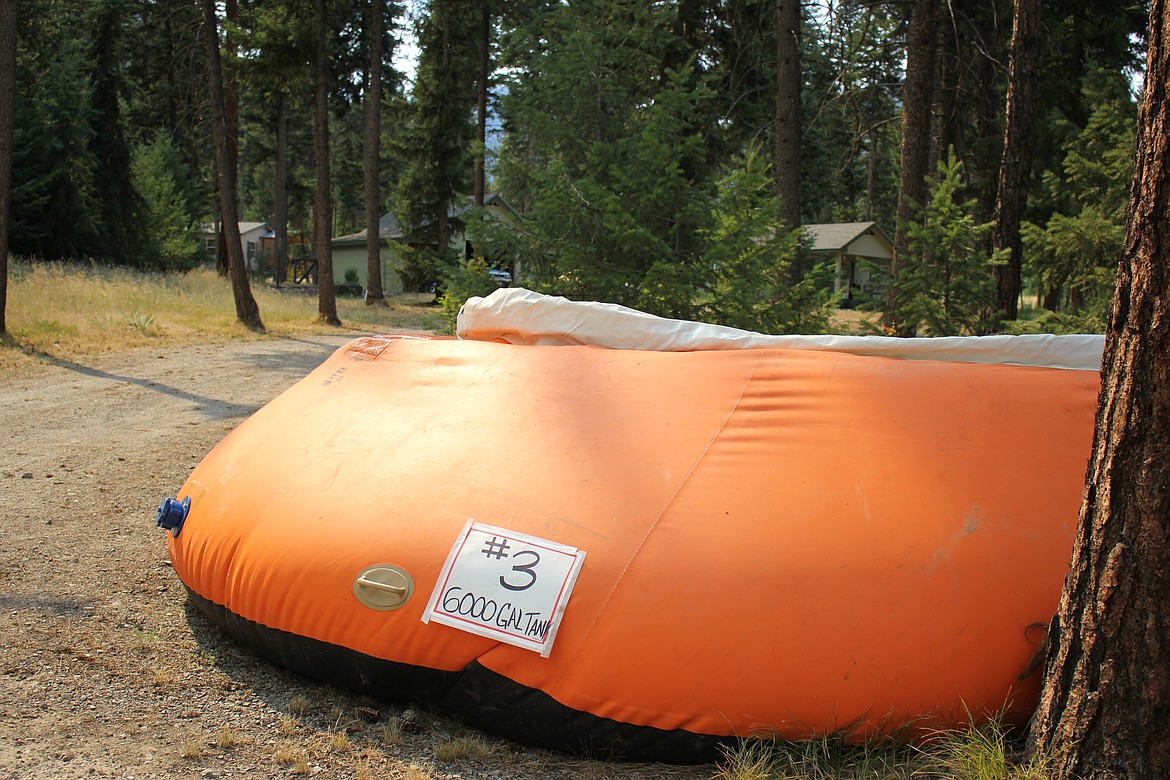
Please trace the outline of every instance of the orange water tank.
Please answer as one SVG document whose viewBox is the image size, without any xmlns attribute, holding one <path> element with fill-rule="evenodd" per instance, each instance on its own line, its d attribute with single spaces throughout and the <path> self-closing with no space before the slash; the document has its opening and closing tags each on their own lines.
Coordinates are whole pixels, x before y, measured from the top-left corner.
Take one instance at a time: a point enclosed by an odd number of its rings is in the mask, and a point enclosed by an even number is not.
<svg viewBox="0 0 1170 780">
<path fill-rule="evenodd" d="M 300 672 L 396 699 L 422 700 L 486 730 L 541 745 L 591 754 L 683 761 L 708 760 L 722 741 L 746 735 L 917 734 L 1005 711 L 1010 721 L 1028 717 L 1038 689 L 1037 676 L 1021 678 L 1056 607 L 1069 558 L 1091 439 L 1098 377 L 1095 371 L 862 356 L 815 350 L 764 349 L 670 352 L 387 336 L 355 340 L 237 428 L 198 465 L 180 495 L 191 507 L 175 514 L 169 546 L 176 572 L 202 609 L 243 643 Z"/>
</svg>

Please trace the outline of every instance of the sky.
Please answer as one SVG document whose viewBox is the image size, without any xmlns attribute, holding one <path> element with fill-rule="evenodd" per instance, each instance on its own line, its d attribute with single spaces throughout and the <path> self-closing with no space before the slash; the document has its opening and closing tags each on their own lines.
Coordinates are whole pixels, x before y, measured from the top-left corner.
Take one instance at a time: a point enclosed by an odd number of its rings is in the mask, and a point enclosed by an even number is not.
<svg viewBox="0 0 1170 780">
<path fill-rule="evenodd" d="M 422 8 L 422 0 L 406 0 L 406 12 L 398 21 L 398 34 L 399 42 L 395 48 L 393 59 L 393 66 L 405 75 L 408 83 L 412 85 L 416 70 L 416 63 L 419 52 L 414 31 L 414 21 Z"/>
</svg>

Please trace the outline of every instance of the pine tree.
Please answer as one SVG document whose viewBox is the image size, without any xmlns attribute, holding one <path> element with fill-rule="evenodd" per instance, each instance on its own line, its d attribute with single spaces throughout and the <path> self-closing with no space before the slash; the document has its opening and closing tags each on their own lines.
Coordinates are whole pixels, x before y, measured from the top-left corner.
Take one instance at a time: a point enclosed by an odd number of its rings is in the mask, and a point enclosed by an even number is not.
<svg viewBox="0 0 1170 780">
<path fill-rule="evenodd" d="M 96 199 L 96 220 L 99 234 L 98 257 L 111 262 L 142 266 L 146 261 L 146 245 L 144 212 L 145 205 L 132 183 L 131 149 L 121 109 L 128 89 L 123 66 L 122 37 L 125 13 L 124 0 L 102 0 L 94 8 L 92 47 L 89 53 L 91 93 L 91 121 L 97 130 L 90 135 L 90 153 L 95 165 L 93 175 L 101 184 L 102 196 Z"/>
<path fill-rule="evenodd" d="M 1005 114 L 1004 149 L 1000 167 L 992 242 L 994 246 L 1005 253 L 1005 263 L 997 268 L 997 308 L 1008 321 L 1017 318 L 1023 260 L 1023 246 L 1020 227 L 1029 192 L 1035 119 L 1037 70 L 1040 51 L 1041 0 L 1014 0 L 1014 17 L 1010 67 L 1011 76 Z"/>
<path fill-rule="evenodd" d="M 802 195 L 805 211 L 818 222 L 875 220 L 884 225 L 893 225 L 897 193 L 897 166 L 892 158 L 898 142 L 895 131 L 898 103 L 896 86 L 901 77 L 899 30 L 903 22 L 895 9 L 879 4 L 836 2 L 828 4 L 824 14 L 809 20 L 801 65 L 807 85 L 805 92 L 805 115 L 809 118 L 803 130 L 802 163 L 806 171 L 816 171 L 818 175 L 802 177 Z"/>
<path fill-rule="evenodd" d="M 50 14 L 56 9 L 26 5 L 26 37 L 17 62 L 16 94 L 14 118 L 9 246 L 12 254 L 56 260 L 80 259 L 97 256 L 99 239 L 92 204 L 98 184 L 93 177 L 95 166 L 89 141 L 94 129 L 89 121 L 90 87 L 86 72 L 86 42 L 59 29 Z"/>
<path fill-rule="evenodd" d="M 698 315 L 702 320 L 744 329 L 773 333 L 817 332 L 825 326 L 827 298 L 818 295 L 814 279 L 810 276 L 796 285 L 791 284 L 790 268 L 799 252 L 802 230 L 778 231 L 774 217 L 777 199 L 764 156 L 750 148 L 744 156 L 731 160 L 716 184 L 709 226 L 702 231 L 705 244 L 702 263 L 711 269 L 712 277 L 699 298 Z"/>
<path fill-rule="evenodd" d="M 257 117 L 246 112 L 242 118 L 242 167 L 250 174 L 241 181 L 241 194 L 245 213 L 267 216 L 275 235 L 274 280 L 277 285 L 284 284 L 290 260 L 289 237 L 291 193 L 297 193 L 302 204 L 297 212 L 308 212 L 308 184 L 312 175 L 302 163 L 297 176 L 289 157 L 309 160 L 307 128 L 295 128 L 289 114 L 308 111 L 308 96 L 311 84 L 311 64 L 309 54 L 312 50 L 315 25 L 312 9 L 305 3 L 282 0 L 267 0 L 250 8 L 240 32 L 241 44 L 253 53 L 241 62 L 239 72 L 243 88 L 252 99 L 245 101 L 245 107 L 264 107 L 266 111 Z M 298 145 L 304 147 L 303 155 L 290 155 L 290 149 Z"/>
<path fill-rule="evenodd" d="M 777 84 L 776 88 L 775 135 L 776 154 L 774 166 L 778 204 L 777 219 L 783 228 L 790 230 L 801 226 L 801 134 L 802 126 L 801 99 L 802 79 L 801 56 L 801 3 L 797 0 L 776 0 Z M 800 276 L 798 267 L 794 279 L 798 281 Z"/>
<path fill-rule="evenodd" d="M 983 332 L 982 316 L 994 302 L 995 287 L 994 268 L 1003 262 L 1002 252 L 988 257 L 983 248 L 983 239 L 992 227 L 990 223 L 977 224 L 973 216 L 976 207 L 973 201 L 962 196 L 961 165 L 951 151 L 947 160 L 939 163 L 938 176 L 932 183 L 922 219 L 907 225 L 907 238 L 910 250 L 899 276 L 901 305 L 893 314 L 909 329 L 920 330 L 927 336 L 969 335 Z"/>
<path fill-rule="evenodd" d="M 453 268 L 457 254 L 450 251 L 449 211 L 460 195 L 468 192 L 471 168 L 472 112 L 476 99 L 480 22 L 479 3 L 472 0 L 430 0 L 419 31 L 419 54 L 412 109 L 407 120 L 399 124 L 395 148 L 407 163 L 395 195 L 395 212 L 408 231 L 410 241 L 421 248 L 407 255 L 404 284 L 416 287 L 435 283 L 444 270 Z"/>
<path fill-rule="evenodd" d="M 674 18 L 668 9 L 607 0 L 548 8 L 530 28 L 514 28 L 509 52 L 516 69 L 503 104 L 509 133 L 501 156 L 500 174 L 510 196 L 531 204 L 525 225 L 532 239 L 524 267 L 533 284 L 570 295 L 615 301 L 671 316 L 689 316 L 702 275 L 697 234 L 709 207 L 708 154 L 704 127 L 712 92 L 690 67 L 662 70 Z"/>
<path fill-rule="evenodd" d="M 1096 69 L 1086 75 L 1083 102 L 1094 106 L 1083 128 L 1070 128 L 1075 133 L 1065 145 L 1060 172 L 1048 172 L 1043 176 L 1042 202 L 1049 215 L 1045 221 L 1025 224 L 1024 235 L 1029 257 L 1028 270 L 1037 283 L 1048 308 L 1081 317 L 1045 318 L 1051 327 L 1067 327 L 1078 330 L 1101 330 L 1113 287 L 1118 259 L 1123 245 L 1125 217 L 1135 138 L 1136 108 L 1129 93 L 1129 82 L 1120 74 Z"/>
<path fill-rule="evenodd" d="M 332 240 L 333 218 L 330 159 L 328 94 L 331 78 L 329 56 L 330 24 L 329 0 L 315 0 L 314 64 L 313 71 L 314 156 L 316 179 L 314 200 L 313 245 L 317 261 L 318 315 L 321 322 L 339 327 L 340 321 L 337 312 L 332 257 Z"/>
<path fill-rule="evenodd" d="M 201 0 L 203 15 L 202 35 L 207 62 L 209 91 L 211 99 L 213 141 L 216 161 L 217 187 L 221 214 L 233 215 L 237 213 L 238 196 L 233 168 L 228 164 L 229 146 L 226 118 L 223 72 L 221 68 L 217 17 L 214 0 Z M 259 332 L 264 332 L 258 306 L 251 292 L 237 221 L 228 218 L 224 223 L 224 246 L 228 259 L 228 274 L 231 282 L 238 321 L 248 329 Z"/>
<path fill-rule="evenodd" d="M 131 164 L 133 185 L 143 202 L 143 218 L 151 227 L 149 243 L 143 254 L 143 263 L 146 267 L 163 270 L 187 270 L 193 268 L 202 258 L 203 250 L 195 236 L 196 220 L 192 213 L 184 184 L 181 180 L 186 173 L 186 169 L 169 136 L 160 130 L 149 142 L 136 146 Z"/>
<path fill-rule="evenodd" d="M 367 237 L 367 276 L 366 305 L 386 305 L 382 283 L 381 240 L 379 225 L 382 210 L 380 170 L 383 52 L 386 0 L 370 0 L 367 18 L 369 57 L 363 102 L 363 187 L 365 222 Z"/>
<path fill-rule="evenodd" d="M 899 315 L 912 305 L 914 281 L 908 280 L 910 288 L 903 284 L 903 270 L 915 264 L 908 232 L 909 226 L 920 219 L 919 209 L 926 201 L 926 178 L 929 171 L 930 134 L 935 84 L 938 28 L 940 11 L 939 0 L 916 0 L 911 14 L 908 34 L 906 75 L 903 87 L 903 101 L 899 188 L 893 256 L 891 271 L 893 277 L 885 313 L 886 324 L 900 335 L 912 335 L 916 323 L 912 320 L 900 320 Z"/>
</svg>

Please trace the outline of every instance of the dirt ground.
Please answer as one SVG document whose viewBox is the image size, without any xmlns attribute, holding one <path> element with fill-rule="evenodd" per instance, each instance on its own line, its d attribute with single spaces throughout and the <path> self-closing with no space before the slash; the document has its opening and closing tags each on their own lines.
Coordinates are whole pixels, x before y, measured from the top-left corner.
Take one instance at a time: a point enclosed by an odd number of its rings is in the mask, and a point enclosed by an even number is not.
<svg viewBox="0 0 1170 780">
<path fill-rule="evenodd" d="M 677 778 L 689 780 L 712 777 L 714 766 L 685 768 L 588 762 L 529 749 L 486 737 L 487 755 L 458 747 L 458 738 L 476 734 L 432 714 L 364 698 L 316 684 L 258 659 L 225 637 L 187 602 L 185 591 L 168 563 L 164 532 L 153 525 L 159 500 L 175 495 L 201 457 L 240 421 L 309 371 L 354 334 L 126 352 L 97 358 L 77 354 L 30 378 L 0 378 L 0 778 L 277 778 L 303 776 L 335 778 Z"/>
</svg>

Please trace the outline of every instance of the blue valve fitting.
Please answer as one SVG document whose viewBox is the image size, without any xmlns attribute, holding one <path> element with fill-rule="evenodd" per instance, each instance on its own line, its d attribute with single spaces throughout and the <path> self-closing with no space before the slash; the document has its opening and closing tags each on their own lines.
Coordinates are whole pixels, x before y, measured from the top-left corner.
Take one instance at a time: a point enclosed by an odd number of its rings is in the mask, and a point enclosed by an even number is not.
<svg viewBox="0 0 1170 780">
<path fill-rule="evenodd" d="M 186 497 L 181 501 L 171 498 L 165 498 L 161 503 L 156 516 L 156 525 L 172 532 L 172 537 L 178 537 L 190 508 L 190 497 Z"/>
</svg>

